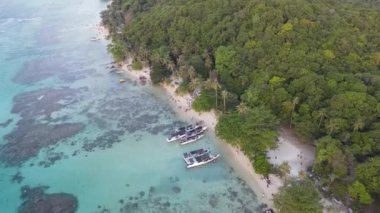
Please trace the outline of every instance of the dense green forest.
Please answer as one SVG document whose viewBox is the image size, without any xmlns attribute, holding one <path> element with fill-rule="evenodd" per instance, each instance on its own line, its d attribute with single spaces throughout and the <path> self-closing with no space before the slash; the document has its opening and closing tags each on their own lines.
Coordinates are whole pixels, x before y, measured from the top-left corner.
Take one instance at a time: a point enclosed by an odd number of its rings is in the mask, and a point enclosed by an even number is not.
<svg viewBox="0 0 380 213">
<path fill-rule="evenodd" d="M 316 159 L 312 171 L 320 177 L 320 186 L 348 205 L 365 206 L 380 198 L 380 4 L 373 0 L 233 0 L 116 0 L 102 13 L 103 23 L 111 30 L 112 44 L 108 47 L 115 60 L 122 61 L 128 54 L 138 60 L 148 62 L 152 68 L 152 79 L 156 84 L 174 74 L 183 78 L 180 90 L 190 92 L 202 84 L 204 89 L 192 107 L 199 111 L 216 108 L 221 114 L 216 130 L 219 136 L 231 144 L 238 144 L 251 159 L 257 172 L 266 174 L 274 169 L 267 161 L 265 154 L 268 149 L 276 146 L 276 129 L 281 125 L 290 126 L 305 143 L 313 143 L 317 148 Z"/>
</svg>

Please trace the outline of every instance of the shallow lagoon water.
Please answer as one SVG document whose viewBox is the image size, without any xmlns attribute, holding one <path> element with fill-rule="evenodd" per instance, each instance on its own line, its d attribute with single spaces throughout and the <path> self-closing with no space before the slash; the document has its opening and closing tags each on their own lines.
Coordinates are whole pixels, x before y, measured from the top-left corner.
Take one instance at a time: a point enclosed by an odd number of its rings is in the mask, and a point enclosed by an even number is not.
<svg viewBox="0 0 380 213">
<path fill-rule="evenodd" d="M 78 212 L 255 212 L 259 212 L 259 205 L 254 193 L 243 180 L 239 178 L 222 156 L 217 162 L 203 167 L 187 170 L 181 157 L 183 152 L 202 147 L 210 147 L 215 152 L 221 151 L 214 139 L 208 136 L 198 142 L 185 146 L 165 143 L 165 137 L 173 127 L 182 125 L 167 103 L 157 97 L 151 87 L 137 84 L 129 80 L 124 84 L 118 84 L 119 75 L 111 72 L 111 58 L 106 51 L 107 41 L 90 41 L 91 37 L 97 36 L 97 32 L 90 27 L 100 22 L 99 14 L 106 6 L 104 2 L 97 0 L 62 1 L 44 0 L 27 1 L 23 0 L 0 2 L 0 61 L 1 67 L 0 90 L 0 188 L 0 212 L 16 212 L 23 201 L 20 197 L 22 186 L 36 187 L 47 186 L 45 193 L 67 193 L 76 197 L 78 201 Z"/>
</svg>

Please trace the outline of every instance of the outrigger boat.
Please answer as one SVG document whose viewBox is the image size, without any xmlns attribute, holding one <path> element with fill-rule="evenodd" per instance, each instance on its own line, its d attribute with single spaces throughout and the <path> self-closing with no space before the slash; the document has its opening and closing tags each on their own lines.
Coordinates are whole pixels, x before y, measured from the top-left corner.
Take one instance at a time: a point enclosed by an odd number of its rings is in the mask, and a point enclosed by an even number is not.
<svg viewBox="0 0 380 213">
<path fill-rule="evenodd" d="M 187 158 L 193 157 L 197 157 L 207 153 L 210 153 L 210 149 L 201 148 L 201 149 L 194 150 L 189 152 L 183 153 L 183 159 L 185 160 Z"/>
<path fill-rule="evenodd" d="M 220 155 L 219 154 L 215 155 L 212 154 L 208 152 L 198 156 L 192 156 L 185 158 L 184 156 L 184 160 L 186 164 L 186 168 L 191 168 L 207 164 L 208 163 L 215 161 Z"/>
<path fill-rule="evenodd" d="M 199 123 L 195 124 L 197 125 L 189 125 L 185 127 L 182 127 L 175 129 L 174 133 L 173 133 L 167 138 L 167 142 L 172 142 L 183 138 L 187 136 L 191 136 L 195 134 L 200 134 L 204 132 L 207 128 L 207 126 L 204 126 Z"/>
<path fill-rule="evenodd" d="M 187 144 L 192 143 L 198 140 L 204 136 L 203 134 L 194 134 L 196 135 L 187 136 L 183 138 L 180 139 L 180 144 L 183 145 Z"/>
</svg>

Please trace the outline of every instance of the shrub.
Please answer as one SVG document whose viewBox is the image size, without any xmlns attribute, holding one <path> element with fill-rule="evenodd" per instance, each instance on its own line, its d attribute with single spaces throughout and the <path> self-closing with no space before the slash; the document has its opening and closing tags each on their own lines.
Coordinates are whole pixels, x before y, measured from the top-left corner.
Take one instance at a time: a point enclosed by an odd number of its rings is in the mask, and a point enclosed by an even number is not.
<svg viewBox="0 0 380 213">
<path fill-rule="evenodd" d="M 171 73 L 166 67 L 160 64 L 153 64 L 152 69 L 151 73 L 150 71 L 150 76 L 153 84 L 157 84 L 161 82 L 167 78 L 170 77 Z"/>
<path fill-rule="evenodd" d="M 212 92 L 210 91 L 203 90 L 199 96 L 195 99 L 192 105 L 192 107 L 196 112 L 209 111 L 214 107 L 214 97 Z"/>
<path fill-rule="evenodd" d="M 140 60 L 136 59 L 134 59 L 132 63 L 132 65 L 131 65 L 133 70 L 140 70 L 144 67 L 143 66 Z"/>
</svg>

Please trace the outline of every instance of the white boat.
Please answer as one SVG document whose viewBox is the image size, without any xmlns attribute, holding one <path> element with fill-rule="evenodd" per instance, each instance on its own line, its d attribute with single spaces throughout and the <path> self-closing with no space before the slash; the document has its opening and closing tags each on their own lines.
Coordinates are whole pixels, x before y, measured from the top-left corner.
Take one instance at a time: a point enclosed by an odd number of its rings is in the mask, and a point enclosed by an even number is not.
<svg viewBox="0 0 380 213">
<path fill-rule="evenodd" d="M 192 143 L 200 139 L 205 135 L 202 134 L 197 134 L 193 136 L 187 136 L 183 138 L 180 139 L 180 143 L 181 145 L 185 145 L 191 143 Z"/>
<path fill-rule="evenodd" d="M 187 125 L 189 126 L 182 127 L 175 129 L 174 133 L 173 133 L 166 139 L 168 143 L 169 142 L 173 142 L 180 139 L 184 138 L 186 135 L 191 136 L 193 132 L 199 132 L 198 134 L 202 133 L 203 132 L 207 129 L 207 127 L 199 125 Z M 203 129 L 200 129 L 201 128 Z"/>
<path fill-rule="evenodd" d="M 200 126 L 195 126 L 195 128 L 186 132 L 186 135 L 189 136 L 194 136 L 200 134 L 201 134 L 207 130 L 207 126 L 206 126 L 198 125 Z"/>
<path fill-rule="evenodd" d="M 215 155 L 213 155 L 210 153 L 209 153 L 202 154 L 204 155 L 194 157 L 184 158 L 186 164 L 186 168 L 191 168 L 207 164 L 208 163 L 215 161 L 220 155 L 219 154 Z"/>
<path fill-rule="evenodd" d="M 185 129 L 181 129 L 183 130 L 175 130 L 177 131 L 173 133 L 166 139 L 167 141 L 168 142 L 173 142 L 186 136 L 186 132 Z"/>
<path fill-rule="evenodd" d="M 209 148 L 205 149 L 206 148 L 203 148 L 195 150 L 189 152 L 183 153 L 183 158 L 186 162 L 185 158 L 186 160 L 186 158 L 197 157 L 207 153 L 210 153 L 210 149 Z"/>
</svg>

